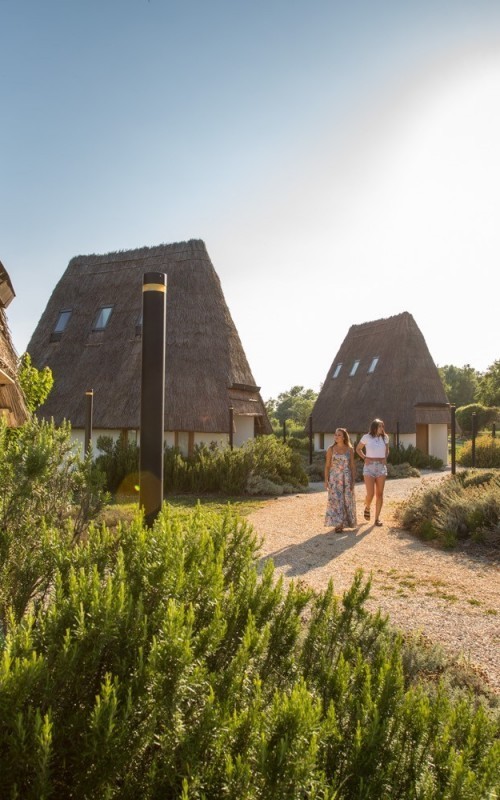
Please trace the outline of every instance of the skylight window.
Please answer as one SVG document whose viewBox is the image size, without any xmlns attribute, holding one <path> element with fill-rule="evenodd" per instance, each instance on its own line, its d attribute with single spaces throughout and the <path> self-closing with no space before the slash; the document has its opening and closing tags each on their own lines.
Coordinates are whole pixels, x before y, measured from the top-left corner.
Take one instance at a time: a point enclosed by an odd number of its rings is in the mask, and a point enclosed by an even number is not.
<svg viewBox="0 0 500 800">
<path fill-rule="evenodd" d="M 67 325 L 72 314 L 72 310 L 64 310 L 59 312 L 59 315 L 52 333 L 61 334 L 66 329 Z"/>
<path fill-rule="evenodd" d="M 108 323 L 114 306 L 100 307 L 97 317 L 93 326 L 94 331 L 104 330 Z"/>
<path fill-rule="evenodd" d="M 340 372 L 342 365 L 342 363 L 340 363 L 336 365 L 334 373 L 333 372 L 332 378 L 337 378 Z"/>
<path fill-rule="evenodd" d="M 360 361 L 361 360 L 355 360 L 352 367 L 350 372 L 350 376 L 354 376 L 358 368 Z"/>
<path fill-rule="evenodd" d="M 373 373 L 376 367 L 379 360 L 379 357 L 374 357 L 372 360 L 372 361 L 368 370 L 368 374 Z"/>
</svg>

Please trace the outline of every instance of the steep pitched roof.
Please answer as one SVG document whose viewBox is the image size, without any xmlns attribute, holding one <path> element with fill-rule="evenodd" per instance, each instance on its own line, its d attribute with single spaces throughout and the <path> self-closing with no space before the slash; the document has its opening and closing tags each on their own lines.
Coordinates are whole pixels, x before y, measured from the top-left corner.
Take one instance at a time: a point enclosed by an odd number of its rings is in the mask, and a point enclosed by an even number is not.
<svg viewBox="0 0 500 800">
<path fill-rule="evenodd" d="M 28 416 L 24 398 L 18 383 L 17 372 L 17 355 L 14 348 L 7 322 L 5 310 L 15 295 L 10 278 L 2 263 L 0 261 L 0 412 L 6 416 L 9 425 L 16 426 L 25 422 Z"/>
<path fill-rule="evenodd" d="M 192 241 L 100 255 L 79 256 L 72 259 L 54 291 L 28 346 L 33 363 L 39 368 L 48 364 L 54 373 L 54 388 L 40 412 L 58 421 L 68 418 L 75 428 L 85 425 L 85 390 L 94 389 L 93 424 L 96 428 L 139 428 L 142 343 L 140 332 L 143 274 L 150 271 L 167 272 L 165 430 L 177 431 L 224 432 L 229 428 L 229 405 L 235 412 L 257 417 L 264 433 L 271 430 L 264 406 L 224 298 L 219 280 L 202 240 Z M 92 330 L 97 314 L 101 307 L 113 307 L 105 330 Z M 62 334 L 53 334 L 61 311 L 70 311 L 68 322 Z"/>
<path fill-rule="evenodd" d="M 398 422 L 400 434 L 415 432 L 417 423 L 449 423 L 450 413 L 444 388 L 423 336 L 411 314 L 404 312 L 391 317 L 351 326 L 329 370 L 312 412 L 313 432 L 329 432 L 340 426 L 357 433 L 366 432 L 372 420 L 377 417 L 383 419 L 388 431 L 395 432 Z M 359 362 L 355 370 L 355 362 Z"/>
</svg>

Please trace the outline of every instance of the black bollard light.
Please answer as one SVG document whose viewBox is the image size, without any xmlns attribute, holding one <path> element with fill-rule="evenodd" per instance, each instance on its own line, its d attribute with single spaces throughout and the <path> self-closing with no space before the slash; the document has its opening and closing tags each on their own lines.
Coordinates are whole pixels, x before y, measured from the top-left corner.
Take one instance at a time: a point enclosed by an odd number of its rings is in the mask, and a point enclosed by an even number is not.
<svg viewBox="0 0 500 800">
<path fill-rule="evenodd" d="M 476 467 L 476 443 L 477 423 L 477 419 L 476 414 L 474 411 L 471 416 L 472 418 L 472 448 L 471 453 L 472 467 Z"/>
<path fill-rule="evenodd" d="M 450 433 L 451 443 L 451 474 L 454 475 L 456 474 L 456 406 L 453 404 L 450 405 L 451 419 L 451 428 Z"/>
<path fill-rule="evenodd" d="M 92 439 L 93 411 L 93 390 L 91 388 L 85 392 L 86 405 L 85 406 L 85 428 L 84 451 L 84 457 L 88 454 Z"/>
<path fill-rule="evenodd" d="M 166 274 L 157 272 L 144 273 L 143 282 L 142 366 L 141 387 L 140 441 L 140 489 L 139 504 L 144 510 L 146 526 L 151 527 L 161 509 L 163 501 L 163 476 L 165 371 L 166 288 Z"/>
</svg>

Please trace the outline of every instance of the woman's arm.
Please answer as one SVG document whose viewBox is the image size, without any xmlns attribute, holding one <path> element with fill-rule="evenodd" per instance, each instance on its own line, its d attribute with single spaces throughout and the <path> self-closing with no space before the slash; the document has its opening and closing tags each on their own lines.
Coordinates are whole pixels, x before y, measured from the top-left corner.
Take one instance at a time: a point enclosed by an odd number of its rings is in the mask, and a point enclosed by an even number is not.
<svg viewBox="0 0 500 800">
<path fill-rule="evenodd" d="M 327 450 L 326 454 L 325 469 L 324 480 L 325 484 L 325 488 L 328 488 L 328 481 L 331 464 L 332 450 L 332 445 Z"/>
<path fill-rule="evenodd" d="M 351 446 L 350 451 L 350 464 L 352 479 L 352 489 L 354 486 L 356 474 L 356 471 L 354 455 L 354 450 Z"/>
<path fill-rule="evenodd" d="M 364 452 L 363 451 L 365 447 L 364 443 L 360 440 L 356 448 L 356 453 L 364 460 L 366 456 Z"/>
</svg>

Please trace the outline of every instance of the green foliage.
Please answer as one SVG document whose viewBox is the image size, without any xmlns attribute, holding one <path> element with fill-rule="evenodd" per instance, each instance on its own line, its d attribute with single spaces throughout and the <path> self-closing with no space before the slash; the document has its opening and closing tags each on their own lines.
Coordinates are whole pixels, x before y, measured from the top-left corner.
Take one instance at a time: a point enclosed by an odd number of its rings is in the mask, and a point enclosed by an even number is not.
<svg viewBox="0 0 500 800">
<path fill-rule="evenodd" d="M 32 413 L 45 402 L 53 386 L 54 381 L 51 369 L 47 366 L 40 370 L 36 369 L 32 364 L 30 354 L 25 352 L 20 360 L 18 375 L 19 383 L 23 393 L 28 410 Z"/>
<path fill-rule="evenodd" d="M 451 546 L 460 538 L 465 538 L 473 535 L 477 538 L 488 538 L 495 544 L 500 524 L 500 474 L 494 471 L 484 472 L 471 470 L 458 473 L 454 476 L 450 476 L 431 486 L 424 486 L 414 491 L 407 500 L 400 505 L 397 512 L 398 518 L 404 527 L 425 539 L 436 539 L 446 546 Z"/>
<path fill-rule="evenodd" d="M 97 440 L 97 448 L 102 452 L 96 459 L 96 466 L 104 473 L 105 477 L 107 490 L 114 494 L 136 494 L 139 481 L 139 449 L 135 442 L 129 442 L 120 436 L 115 442 L 110 436 L 100 436 Z"/>
<path fill-rule="evenodd" d="M 252 530 L 228 508 L 222 516 L 197 508 L 187 515 L 166 506 L 152 530 L 143 528 L 140 518 L 115 532 L 91 527 L 87 539 L 75 548 L 64 545 L 57 558 L 53 589 L 43 605 L 21 619 L 8 618 L 0 663 L 0 758 L 3 797 L 42 798 L 183 798 L 187 800 L 291 800 L 382 800 L 444 797 L 465 800 L 493 797 L 499 778 L 498 723 L 467 699 L 454 703 L 442 689 L 431 694 L 416 684 L 405 685 L 401 643 L 380 615 L 372 615 L 364 608 L 370 589 L 359 573 L 342 599 L 330 588 L 314 598 L 302 585 L 276 582 L 271 562 L 257 575 L 258 547 Z"/>
<path fill-rule="evenodd" d="M 396 465 L 403 464 L 408 464 L 419 469 L 427 469 L 438 470 L 443 467 L 443 461 L 437 457 L 424 453 L 412 445 L 404 446 L 400 443 L 399 447 L 390 447 L 388 458 L 388 464 Z"/>
<path fill-rule="evenodd" d="M 242 447 L 233 449 L 202 445 L 197 446 L 191 456 L 184 458 L 176 448 L 165 448 L 164 471 L 165 491 L 170 493 L 185 492 L 202 494 L 208 492 L 221 492 L 228 495 L 241 495 L 247 492 L 254 494 L 258 485 L 270 487 L 265 482 L 270 482 L 283 491 L 295 491 L 307 485 L 308 481 L 302 466 L 300 455 L 278 440 L 272 434 L 247 441 Z M 277 494 L 280 490 L 265 493 Z"/>
<path fill-rule="evenodd" d="M 456 419 L 462 431 L 470 434 L 472 431 L 472 414 L 476 413 L 476 430 L 481 431 L 494 422 L 500 421 L 500 408 L 496 407 L 487 407 L 479 403 L 476 403 L 465 406 L 456 409 Z"/>
<path fill-rule="evenodd" d="M 287 421 L 287 425 L 295 423 L 303 430 L 311 413 L 318 394 L 311 389 L 306 389 L 302 386 L 294 386 L 288 391 L 280 394 L 277 399 L 270 398 L 266 403 L 266 407 L 269 417 L 277 420 L 280 426 Z"/>
<path fill-rule="evenodd" d="M 86 531 L 90 520 L 97 514 L 106 498 L 102 490 L 102 477 L 92 463 L 90 455 L 83 463 L 72 449 L 69 424 L 59 428 L 33 417 L 18 429 L 9 429 L 0 423 L 0 621 L 5 621 L 10 609 L 16 619 L 20 619 L 30 605 L 42 606 L 50 589 L 56 564 L 61 552 Z"/>
<path fill-rule="evenodd" d="M 482 468 L 500 468 L 500 438 L 494 438 L 490 435 L 485 434 L 477 437 L 475 444 L 475 466 Z M 472 441 L 466 441 L 462 447 L 457 458 L 457 462 L 464 467 L 472 467 Z"/>
<path fill-rule="evenodd" d="M 475 399 L 480 373 L 469 365 L 467 364 L 462 367 L 458 367 L 451 365 L 446 365 L 438 369 L 449 402 L 454 404 L 458 407 L 472 403 Z"/>
<path fill-rule="evenodd" d="M 479 379 L 476 395 L 478 401 L 486 406 L 500 406 L 500 360 L 496 360 Z"/>
</svg>

